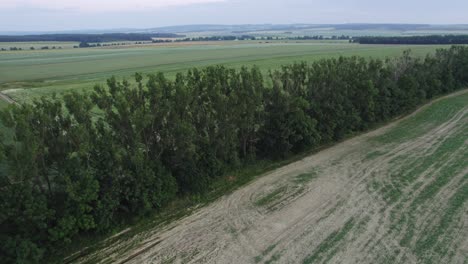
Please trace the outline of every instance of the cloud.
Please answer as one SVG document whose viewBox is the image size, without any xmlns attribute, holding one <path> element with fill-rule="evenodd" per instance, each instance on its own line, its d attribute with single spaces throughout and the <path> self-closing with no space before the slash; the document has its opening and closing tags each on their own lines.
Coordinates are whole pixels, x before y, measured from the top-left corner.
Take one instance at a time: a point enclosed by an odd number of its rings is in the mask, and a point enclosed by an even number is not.
<svg viewBox="0 0 468 264">
<path fill-rule="evenodd" d="M 72 10 L 88 12 L 107 12 L 111 11 L 115 12 L 130 11 L 141 11 L 155 9 L 159 9 L 167 7 L 182 6 L 198 4 L 225 2 L 227 0 L 15 0 L 7 2 L 0 5 L 0 9 L 31 9 L 54 10 Z"/>
</svg>

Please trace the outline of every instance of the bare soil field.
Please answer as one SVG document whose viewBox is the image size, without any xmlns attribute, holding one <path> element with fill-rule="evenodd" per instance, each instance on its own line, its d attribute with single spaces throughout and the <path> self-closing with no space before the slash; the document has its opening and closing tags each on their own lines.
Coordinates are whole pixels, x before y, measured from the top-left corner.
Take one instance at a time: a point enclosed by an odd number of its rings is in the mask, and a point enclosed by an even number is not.
<svg viewBox="0 0 468 264">
<path fill-rule="evenodd" d="M 192 214 L 162 227 L 156 227 L 125 238 L 114 237 L 103 249 L 76 259 L 78 263 L 308 263 L 468 263 L 468 89 L 453 95 L 437 100 L 405 118 L 366 134 L 348 140 L 313 155 L 266 174 L 250 184 L 196 211 Z"/>
</svg>

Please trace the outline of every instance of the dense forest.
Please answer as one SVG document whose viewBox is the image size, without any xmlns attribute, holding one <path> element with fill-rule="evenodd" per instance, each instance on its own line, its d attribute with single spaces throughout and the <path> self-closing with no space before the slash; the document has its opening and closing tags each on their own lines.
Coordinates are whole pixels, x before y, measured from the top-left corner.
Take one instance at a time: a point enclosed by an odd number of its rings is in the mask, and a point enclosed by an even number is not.
<svg viewBox="0 0 468 264">
<path fill-rule="evenodd" d="M 468 44 L 468 35 L 433 35 L 429 36 L 422 36 L 388 37 L 358 37 L 353 39 L 353 41 L 362 44 L 388 44 L 423 45 L 438 45 L 436 44 L 445 45 Z"/>
<path fill-rule="evenodd" d="M 109 231 L 129 215 L 142 215 L 159 210 L 171 201 L 182 195 L 205 192 L 214 180 L 236 169 L 260 160 L 276 160 L 335 141 L 406 113 L 430 99 L 465 87 L 468 83 L 468 47 L 455 46 L 449 49 L 442 49 L 423 59 L 414 58 L 408 51 L 398 58 L 382 60 L 357 57 L 330 58 L 311 63 L 288 65 L 271 72 L 266 80 L 257 67 L 236 70 L 218 66 L 190 70 L 184 74 L 180 73 L 173 79 L 168 79 L 162 73 L 146 76 L 135 74 L 135 82 L 121 81 L 110 77 L 106 87 L 96 86 L 92 93 L 70 93 L 60 98 L 43 98 L 32 103 L 9 107 L 1 112 L 0 121 L 6 128 L 0 146 L 0 242 L 0 263 L 39 263 L 45 257 L 49 256 L 80 235 L 102 234 Z"/>
<path fill-rule="evenodd" d="M 154 38 L 172 38 L 185 37 L 182 35 L 180 35 L 169 33 L 107 33 L 105 34 L 54 34 L 32 35 L 14 36 L 0 35 L 0 42 L 23 42 L 46 41 L 66 41 L 96 43 L 102 42 L 125 41 L 150 41 Z"/>
</svg>

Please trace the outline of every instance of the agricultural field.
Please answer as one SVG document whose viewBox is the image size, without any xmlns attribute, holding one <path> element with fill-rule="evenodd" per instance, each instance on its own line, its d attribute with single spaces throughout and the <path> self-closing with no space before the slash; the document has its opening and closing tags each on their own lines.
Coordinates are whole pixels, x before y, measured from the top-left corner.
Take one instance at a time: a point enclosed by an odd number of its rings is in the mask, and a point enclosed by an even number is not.
<svg viewBox="0 0 468 264">
<path fill-rule="evenodd" d="M 283 65 L 301 61 L 312 61 L 323 58 L 355 55 L 379 58 L 399 56 L 405 49 L 412 49 L 414 55 L 421 57 L 444 46 L 410 46 L 364 45 L 352 44 L 341 41 L 301 41 L 297 43 L 292 41 L 270 41 L 270 43 L 248 42 L 239 43 L 233 41 L 229 42 L 160 44 L 129 47 L 116 47 L 77 49 L 23 51 L 8 51 L 0 53 L 0 90 L 20 102 L 29 101 L 33 98 L 44 95 L 49 96 L 53 93 L 59 93 L 74 89 L 91 89 L 95 84 L 105 83 L 106 79 L 113 75 L 122 78 L 130 78 L 135 72 L 150 73 L 161 71 L 170 76 L 193 67 L 201 67 L 216 64 L 220 64 L 236 68 L 254 65 L 259 66 L 263 73 L 267 74 L 268 70 L 277 68 Z"/>
<path fill-rule="evenodd" d="M 196 211 L 191 215 L 161 227 L 154 227 L 136 232 L 129 229 L 98 244 L 93 250 L 73 256 L 68 260 L 78 263 L 140 263 L 144 262 L 161 263 L 231 263 L 234 259 L 238 263 L 465 263 L 468 258 L 468 202 L 468 103 L 468 90 L 464 90 L 432 102 L 408 117 L 366 134 L 351 139 L 266 174 L 250 184 Z"/>
</svg>

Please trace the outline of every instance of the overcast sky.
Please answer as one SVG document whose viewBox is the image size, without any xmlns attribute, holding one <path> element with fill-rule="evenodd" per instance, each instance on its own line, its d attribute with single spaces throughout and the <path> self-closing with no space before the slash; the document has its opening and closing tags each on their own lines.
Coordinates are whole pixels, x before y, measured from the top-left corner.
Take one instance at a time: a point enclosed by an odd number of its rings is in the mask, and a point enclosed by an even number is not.
<svg viewBox="0 0 468 264">
<path fill-rule="evenodd" d="M 443 24 L 468 24 L 468 0 L 354 0 L 0 0 L 0 31 L 38 31 L 88 29 L 133 28 L 147 28 L 173 25 L 196 24 L 255 24 L 272 23 L 276 24 L 303 23 L 420 23 Z"/>
</svg>

